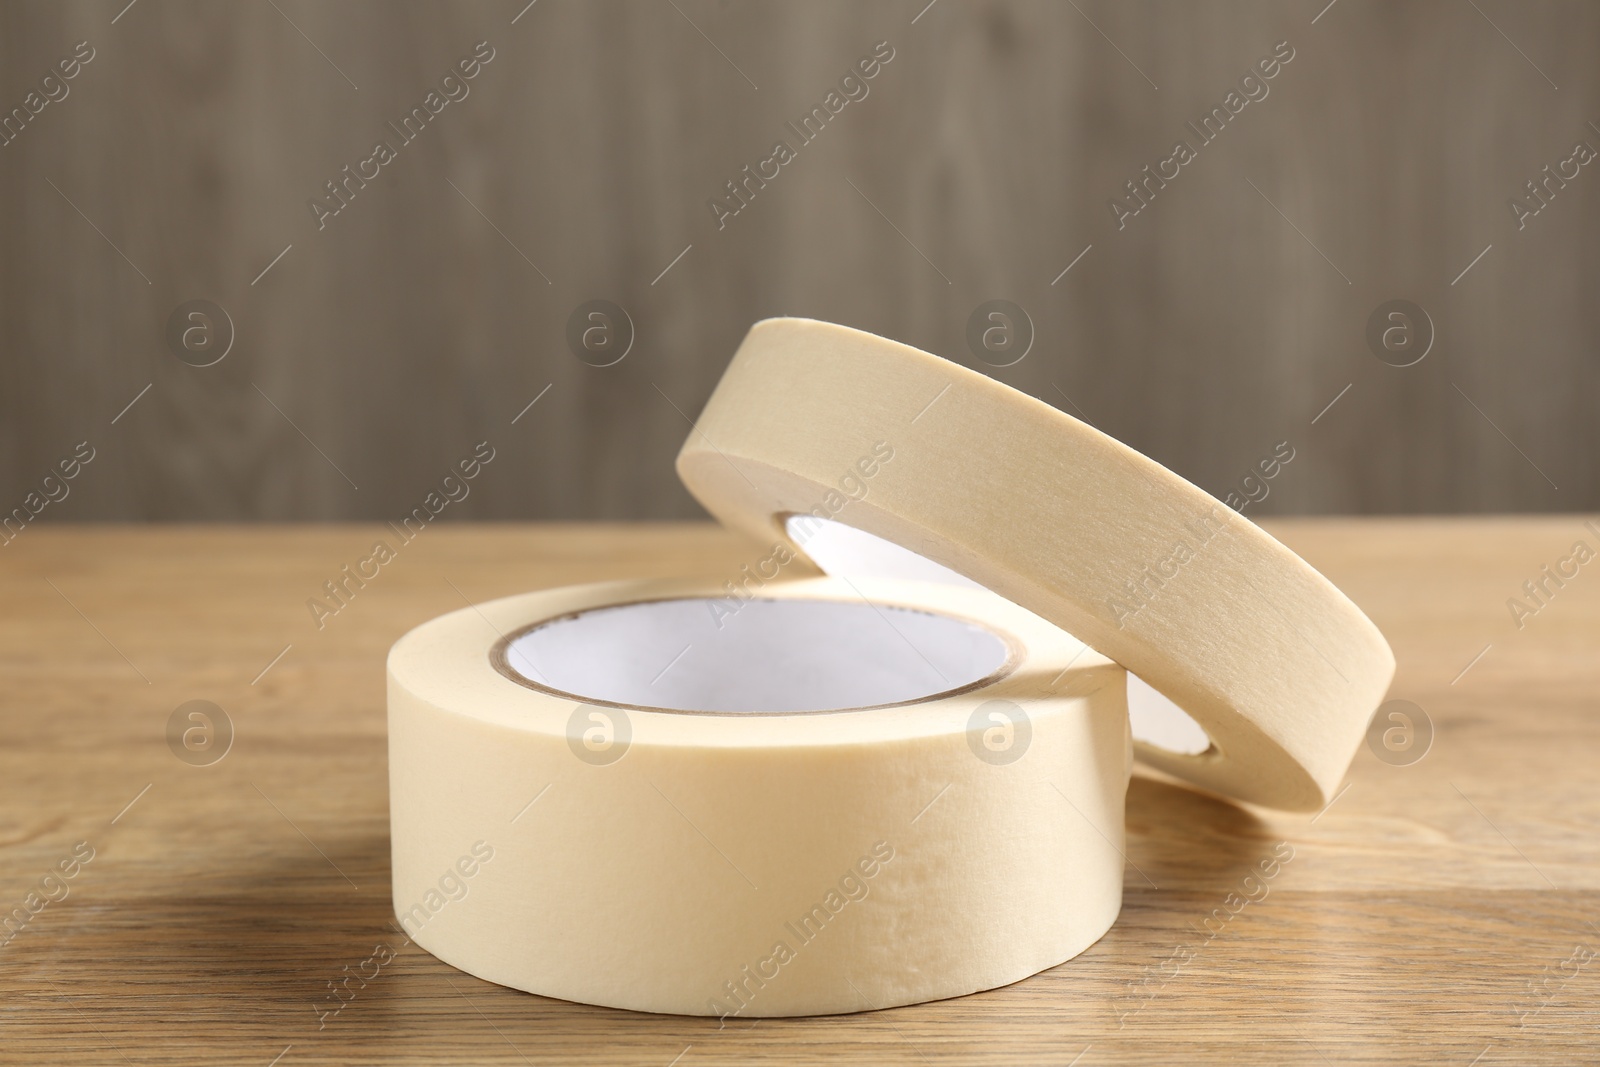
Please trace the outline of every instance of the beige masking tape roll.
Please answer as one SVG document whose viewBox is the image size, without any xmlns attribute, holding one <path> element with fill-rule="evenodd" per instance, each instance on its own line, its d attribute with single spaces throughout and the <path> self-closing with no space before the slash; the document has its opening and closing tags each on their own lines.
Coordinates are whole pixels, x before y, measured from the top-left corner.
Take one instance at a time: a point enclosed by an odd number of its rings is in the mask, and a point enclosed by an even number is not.
<svg viewBox="0 0 1600 1067">
<path fill-rule="evenodd" d="M 809 319 L 775 319 L 756 323 L 744 340 L 679 455 L 678 471 L 686 487 L 725 525 L 796 552 L 785 517 L 809 514 L 849 524 L 929 558 L 1064 628 L 1170 697 L 1210 734 L 1210 749 L 1189 755 L 1136 742 L 1136 754 L 1155 767 L 1236 798 L 1288 809 L 1313 810 L 1325 804 L 1340 781 L 1394 672 L 1393 656 L 1379 631 L 1345 595 L 1282 544 L 1193 484 L 1097 430 L 1000 382 L 919 350 L 860 331 Z"/>
<path fill-rule="evenodd" d="M 750 600 L 729 601 L 719 582 L 687 580 L 604 583 L 515 596 L 440 616 L 403 636 L 388 656 L 389 747 L 394 909 L 405 934 L 442 960 L 489 981 L 560 999 L 652 1012 L 758 1017 L 855 1012 L 955 996 L 1011 983 L 1072 958 L 1103 935 L 1119 912 L 1123 880 L 1124 805 L 1131 760 L 1123 670 L 1037 617 L 986 592 L 907 582 L 776 581 Z"/>
</svg>

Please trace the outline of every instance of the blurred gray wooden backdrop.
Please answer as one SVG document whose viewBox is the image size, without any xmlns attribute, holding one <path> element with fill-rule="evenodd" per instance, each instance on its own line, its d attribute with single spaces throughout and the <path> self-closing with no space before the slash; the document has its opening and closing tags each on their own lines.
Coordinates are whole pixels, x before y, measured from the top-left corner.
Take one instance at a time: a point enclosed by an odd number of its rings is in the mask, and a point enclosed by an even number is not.
<svg viewBox="0 0 1600 1067">
<path fill-rule="evenodd" d="M 0 107 L 13 116 L 0 161 L 0 510 L 19 506 L 83 440 L 96 456 L 38 520 L 381 518 L 406 513 L 483 439 L 497 456 L 445 518 L 676 518 L 700 514 L 671 470 L 677 445 L 749 323 L 777 313 L 824 318 L 875 331 L 970 364 L 1091 422 L 1222 496 L 1285 440 L 1296 454 L 1249 513 L 1593 510 L 1600 506 L 1597 273 L 1600 167 L 1568 162 L 1578 141 L 1600 147 L 1600 6 L 1501 0 L 1071 3 L 1019 0 L 717 2 L 713 0 L 375 2 L 295 0 L 8 0 L 0 9 Z M 760 160 L 880 41 L 894 52 L 867 87 L 721 230 L 707 200 Z M 1295 58 L 1121 230 L 1107 202 L 1159 161 L 1281 40 Z M 1369 314 L 1395 298 L 1421 306 L 1437 335 L 1424 360 L 1406 368 L 1381 363 L 1365 340 Z M 1033 346 L 1015 366 L 991 368 L 967 347 L 968 317 L 991 298 L 1018 304 L 1033 323 Z M 596 298 L 626 308 L 636 339 L 620 364 L 593 367 L 568 350 L 568 317 Z M 191 367 L 166 339 L 169 316 L 192 299 L 224 308 L 235 337 L 220 363 Z M 494 55 L 410 144 L 390 129 L 481 41 Z M 307 204 L 381 140 L 397 153 L 322 229 Z M 1521 225 L 1508 203 L 1549 166 L 1569 175 Z M 70 81 L 42 81 L 85 40 L 94 55 Z"/>
</svg>

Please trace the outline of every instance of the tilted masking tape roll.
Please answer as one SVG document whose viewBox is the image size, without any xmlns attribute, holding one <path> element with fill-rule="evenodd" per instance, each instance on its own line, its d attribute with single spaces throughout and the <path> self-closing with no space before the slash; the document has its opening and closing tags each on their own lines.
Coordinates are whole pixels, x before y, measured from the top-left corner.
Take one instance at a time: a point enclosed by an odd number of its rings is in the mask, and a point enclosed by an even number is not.
<svg viewBox="0 0 1600 1067">
<path fill-rule="evenodd" d="M 406 934 L 443 961 L 491 981 L 551 997 L 636 1010 L 701 1015 L 779 1016 L 855 1012 L 954 996 L 1012 983 L 1075 956 L 1107 931 L 1121 906 L 1125 799 L 1131 759 L 1122 670 L 1052 625 L 988 592 L 925 584 L 814 579 L 775 583 L 728 615 L 718 583 L 688 580 L 607 583 L 514 596 L 441 616 L 407 633 L 389 653 L 389 747 L 394 909 Z"/>
<path fill-rule="evenodd" d="M 861 331 L 802 318 L 757 322 L 744 340 L 678 457 L 682 482 L 721 523 L 793 551 L 804 551 L 785 527 L 790 515 L 836 518 L 949 568 L 1071 632 L 1174 700 L 1209 734 L 1211 747 L 1189 755 L 1135 742 L 1137 755 L 1157 768 L 1237 798 L 1288 809 L 1312 810 L 1326 803 L 1339 783 L 1394 672 L 1394 658 L 1378 629 L 1336 587 L 1279 542 L 1199 488 L 1125 445 L 1032 397 L 946 360 Z"/>
</svg>

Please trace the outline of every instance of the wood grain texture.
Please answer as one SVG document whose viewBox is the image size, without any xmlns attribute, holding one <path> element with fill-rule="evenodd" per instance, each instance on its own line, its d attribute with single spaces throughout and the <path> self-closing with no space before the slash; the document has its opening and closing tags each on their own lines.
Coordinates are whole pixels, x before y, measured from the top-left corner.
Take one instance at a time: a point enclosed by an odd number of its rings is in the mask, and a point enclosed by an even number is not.
<svg viewBox="0 0 1600 1067">
<path fill-rule="evenodd" d="M 1436 730 L 1427 756 L 1403 768 L 1359 752 L 1345 792 L 1316 819 L 1237 807 L 1140 775 L 1130 791 L 1125 911 L 1110 933 L 1076 960 L 1003 990 L 889 1012 L 749 1024 L 641 1015 L 545 1000 L 479 982 L 408 946 L 319 1031 L 328 986 L 395 939 L 390 922 L 383 671 L 387 646 L 409 627 L 462 604 L 558 583 L 692 573 L 731 574 L 758 550 L 711 526 L 498 526 L 429 530 L 318 632 L 303 601 L 383 532 L 377 527 L 51 529 L 5 549 L 0 624 L 0 904 L 10 911 L 81 840 L 95 856 L 0 952 L 0 1060 L 19 1063 L 249 1064 L 442 1063 L 770 1064 L 1249 1063 L 1594 1063 L 1599 962 L 1567 962 L 1600 949 L 1600 795 L 1597 791 L 1600 583 L 1590 563 L 1518 631 L 1505 605 L 1523 581 L 1595 534 L 1574 518 L 1510 520 L 1278 521 L 1270 528 L 1350 593 L 1388 634 L 1401 664 L 1392 695 L 1418 703 Z M 216 701 L 237 728 L 232 751 L 209 768 L 179 763 L 163 740 L 171 710 L 195 698 Z M 1262 897 L 1223 922 L 1214 916 L 1261 860 L 1293 850 Z"/>
<path fill-rule="evenodd" d="M 13 0 L 0 7 L 0 108 L 12 108 L 81 39 L 97 56 L 0 156 L 0 509 L 10 510 L 78 440 L 104 445 L 100 477 L 51 514 L 75 519 L 384 519 L 402 514 L 476 440 L 502 441 L 518 472 L 484 487 L 456 511 L 470 518 L 690 518 L 699 513 L 671 475 L 671 456 L 749 323 L 772 314 L 806 315 L 871 330 L 983 369 L 964 337 L 979 302 L 1004 297 L 1027 309 L 1038 335 L 1026 359 L 991 374 L 1090 421 L 1220 496 L 1285 439 L 1300 455 L 1256 512 L 1569 511 L 1600 506 L 1595 279 L 1599 180 L 1587 166 L 1520 232 L 1506 202 L 1581 139 L 1596 145 L 1600 11 L 1593 4 L 1340 0 L 1089 3 L 806 0 L 756 3 L 512 0 L 219 3 L 171 0 Z M 307 206 L 480 40 L 497 50 L 463 101 L 451 104 L 321 231 Z M 1296 57 L 1208 148 L 1120 231 L 1106 205 L 1284 39 Z M 896 58 L 721 230 L 706 202 L 754 163 L 877 41 L 890 41 Z M 1427 359 L 1405 370 L 1379 364 L 1363 341 L 1368 314 L 1394 297 L 1420 303 L 1438 331 Z M 237 327 L 233 351 L 205 370 L 180 364 L 162 338 L 171 311 L 193 297 L 220 303 Z M 563 340 L 569 314 L 593 297 L 628 309 L 638 337 L 626 360 L 601 370 L 577 361 Z"/>
</svg>

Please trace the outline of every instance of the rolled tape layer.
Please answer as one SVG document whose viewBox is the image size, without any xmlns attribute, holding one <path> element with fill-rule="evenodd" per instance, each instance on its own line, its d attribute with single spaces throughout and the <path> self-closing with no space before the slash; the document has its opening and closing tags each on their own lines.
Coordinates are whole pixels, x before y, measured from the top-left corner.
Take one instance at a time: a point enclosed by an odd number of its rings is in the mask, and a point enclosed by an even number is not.
<svg viewBox="0 0 1600 1067">
<path fill-rule="evenodd" d="M 914 348 L 845 327 L 805 319 L 773 319 L 753 326 L 677 459 L 681 480 L 723 524 L 801 552 L 784 527 L 787 516 L 811 514 L 836 519 L 913 550 L 1061 626 L 1145 680 L 1188 712 L 1211 735 L 1211 749 L 1193 756 L 1136 743 L 1137 755 L 1158 768 L 1233 797 L 1288 809 L 1315 810 L 1331 797 L 1393 675 L 1394 659 L 1380 632 L 1347 597 L 1295 554 L 1201 489 L 1092 427 L 999 382 Z"/>
<path fill-rule="evenodd" d="M 387 661 L 394 909 L 408 936 L 442 960 L 487 980 L 547 996 L 641 1011 L 707 1015 L 780 1016 L 862 1011 L 955 996 L 1014 982 L 1073 957 L 1104 934 L 1119 911 L 1123 879 L 1123 810 L 1131 758 L 1122 670 L 1031 613 L 981 590 L 819 578 L 771 584 L 729 616 L 721 584 L 688 580 L 608 583 L 520 595 L 438 617 L 395 644 Z M 901 698 L 883 706 L 825 710 L 863 695 Z M 854 667 L 829 669 L 814 644 L 836 658 L 862 652 Z M 656 696 L 669 709 L 702 699 L 704 710 L 648 710 Z M 657 650 L 688 646 L 664 668 Z"/>
</svg>

